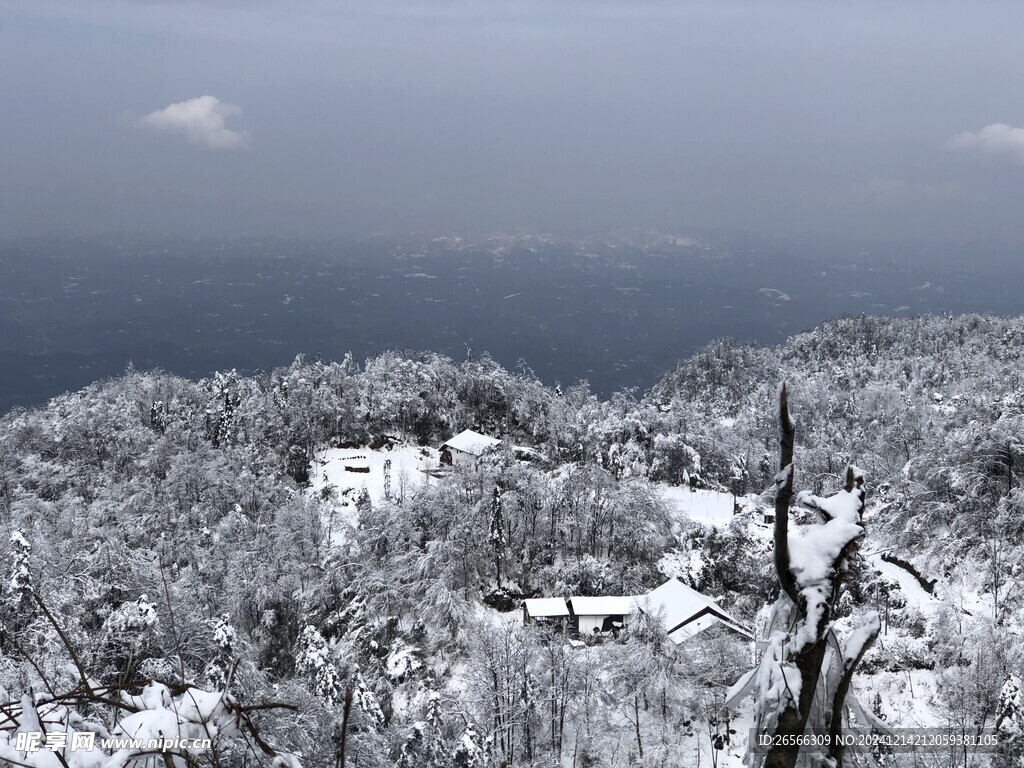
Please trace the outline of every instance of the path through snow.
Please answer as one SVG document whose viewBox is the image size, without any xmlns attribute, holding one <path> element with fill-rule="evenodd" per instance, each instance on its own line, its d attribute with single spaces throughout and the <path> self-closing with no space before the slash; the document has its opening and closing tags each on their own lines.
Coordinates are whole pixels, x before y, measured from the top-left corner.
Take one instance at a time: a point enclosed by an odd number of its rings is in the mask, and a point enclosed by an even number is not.
<svg viewBox="0 0 1024 768">
<path fill-rule="evenodd" d="M 934 595 L 926 592 L 914 575 L 894 563 L 889 562 L 882 559 L 881 552 L 868 554 L 868 559 L 872 566 L 890 580 L 897 582 L 908 603 L 914 605 L 926 616 L 932 615 L 940 603 Z"/>
</svg>

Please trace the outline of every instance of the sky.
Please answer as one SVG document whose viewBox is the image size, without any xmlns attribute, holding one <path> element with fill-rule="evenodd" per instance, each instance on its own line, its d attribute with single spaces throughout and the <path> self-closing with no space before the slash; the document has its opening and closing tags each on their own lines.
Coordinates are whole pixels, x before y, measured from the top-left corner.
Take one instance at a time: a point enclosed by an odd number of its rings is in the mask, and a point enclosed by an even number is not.
<svg viewBox="0 0 1024 768">
<path fill-rule="evenodd" d="M 561 0 L 295 0 L 0 0 L 0 237 L 62 232 L 138 231 L 188 235 L 332 237 L 523 230 L 565 232 L 640 227 L 673 231 L 730 230 L 769 236 L 822 235 L 880 240 L 1024 242 L 1024 102 L 1021 4 L 916 2 L 729 2 Z"/>
</svg>

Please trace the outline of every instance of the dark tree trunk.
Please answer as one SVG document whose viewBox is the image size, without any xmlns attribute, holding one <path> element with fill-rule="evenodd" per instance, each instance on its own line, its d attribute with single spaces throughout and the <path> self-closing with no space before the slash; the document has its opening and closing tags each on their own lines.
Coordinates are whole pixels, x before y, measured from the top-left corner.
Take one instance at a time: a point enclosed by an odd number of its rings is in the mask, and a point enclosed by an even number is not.
<svg viewBox="0 0 1024 768">
<path fill-rule="evenodd" d="M 799 757 L 798 737 L 805 733 L 816 696 L 832 697 L 824 706 L 826 722 L 810 723 L 818 735 L 826 729 L 831 737 L 829 755 L 837 768 L 841 768 L 843 760 L 842 749 L 837 743 L 842 732 L 843 708 L 855 668 L 877 635 L 877 620 L 853 659 L 843 665 L 842 674 L 834 691 L 820 690 L 822 668 L 830 647 L 829 626 L 832 609 L 840 593 L 843 570 L 842 565 L 859 548 L 858 536 L 849 541 L 832 563 L 830 599 L 821 604 L 814 641 L 796 652 L 790 659 L 797 669 L 800 687 L 799 699 L 779 713 L 772 735 L 776 737 L 762 764 L 767 768 L 794 768 Z M 789 415 L 787 387 L 783 384 L 779 397 L 780 461 L 776 482 L 774 544 L 775 566 L 783 595 L 779 599 L 791 601 L 798 625 L 808 616 L 808 603 L 798 588 L 797 579 L 792 569 L 788 541 L 788 515 L 793 496 L 794 474 L 793 460 L 795 426 Z M 846 493 L 860 492 L 858 521 L 863 509 L 863 476 L 856 474 L 852 466 L 847 469 L 844 487 Z M 826 524 L 832 519 L 827 507 L 818 504 L 812 499 L 803 501 L 804 505 L 817 510 Z"/>
</svg>

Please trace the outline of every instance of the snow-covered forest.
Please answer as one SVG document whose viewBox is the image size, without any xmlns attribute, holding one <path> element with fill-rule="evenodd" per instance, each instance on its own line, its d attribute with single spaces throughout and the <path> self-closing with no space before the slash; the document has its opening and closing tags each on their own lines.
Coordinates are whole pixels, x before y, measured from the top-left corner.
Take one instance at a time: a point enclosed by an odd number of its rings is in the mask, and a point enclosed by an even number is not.
<svg viewBox="0 0 1024 768">
<path fill-rule="evenodd" d="M 971 315 L 903 319 L 835 319 L 774 349 L 718 341 L 666 374 L 649 393 L 624 391 L 602 401 L 584 383 L 546 387 L 525 364 L 509 372 L 484 355 L 458 362 L 432 353 L 385 352 L 368 360 L 307 360 L 249 378 L 228 370 L 202 381 L 137 370 L 0 418 L 0 762 L 33 766 L 214 765 L 339 766 L 423 768 L 747 766 L 750 729 L 769 705 L 770 689 L 743 696 L 735 686 L 771 652 L 769 607 L 781 593 L 773 559 L 772 518 L 779 464 L 778 385 L 785 380 L 795 427 L 794 478 L 793 541 L 814 526 L 814 510 L 845 485 L 850 463 L 863 470 L 863 518 L 828 626 L 845 646 L 863 641 L 863 617 L 878 613 L 875 642 L 866 644 L 849 692 L 864 727 L 940 727 L 963 734 L 998 733 L 998 749 L 850 755 L 844 765 L 1024 767 L 1024 320 Z M 646 594 L 672 576 L 718 602 L 759 640 L 758 644 L 715 625 L 683 643 L 669 642 L 656 617 L 642 615 L 597 639 L 523 619 L 523 599 Z M 187 734 L 212 746 L 153 755 L 124 750 L 19 750 L 18 733 L 31 730 L 109 736 Z M 503 441 L 474 460 L 434 466 L 439 446 L 466 428 Z M 731 498 L 733 512 L 703 520 L 686 501 Z M 330 470 L 331 455 L 347 457 L 356 470 Z"/>
</svg>

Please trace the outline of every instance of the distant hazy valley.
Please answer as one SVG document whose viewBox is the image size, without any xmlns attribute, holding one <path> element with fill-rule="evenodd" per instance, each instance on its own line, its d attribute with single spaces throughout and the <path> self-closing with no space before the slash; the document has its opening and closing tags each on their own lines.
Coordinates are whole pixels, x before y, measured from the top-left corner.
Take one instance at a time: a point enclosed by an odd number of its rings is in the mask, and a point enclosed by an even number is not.
<svg viewBox="0 0 1024 768">
<path fill-rule="evenodd" d="M 131 236 L 40 238 L 0 243 L 0 410 L 41 403 L 51 396 L 124 371 L 128 364 L 196 377 L 232 367 L 247 373 L 291 362 L 297 353 L 337 360 L 350 350 L 358 360 L 386 349 L 429 349 L 460 359 L 486 352 L 512 370 L 521 358 L 547 383 L 568 385 L 583 377 L 602 395 L 627 386 L 645 389 L 679 360 L 715 338 L 730 337 L 770 344 L 841 314 L 895 315 L 947 312 L 1021 313 L 1024 303 L 1015 288 L 1023 275 L 1009 254 L 981 269 L 976 258 L 962 271 L 958 253 L 870 253 L 839 249 L 831 256 L 817 245 L 774 246 L 738 238 L 726 241 L 676 235 L 635 234 L 573 239 L 538 236 L 315 242 L 279 240 L 196 240 Z"/>
</svg>

